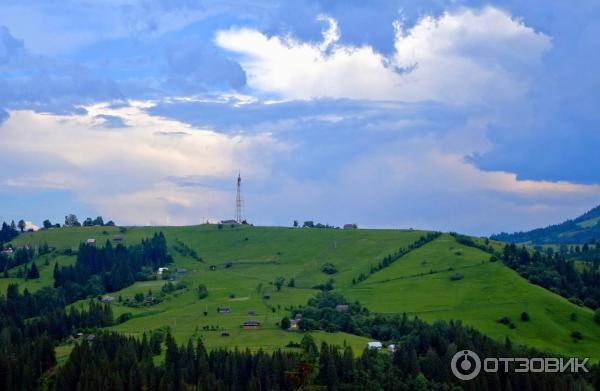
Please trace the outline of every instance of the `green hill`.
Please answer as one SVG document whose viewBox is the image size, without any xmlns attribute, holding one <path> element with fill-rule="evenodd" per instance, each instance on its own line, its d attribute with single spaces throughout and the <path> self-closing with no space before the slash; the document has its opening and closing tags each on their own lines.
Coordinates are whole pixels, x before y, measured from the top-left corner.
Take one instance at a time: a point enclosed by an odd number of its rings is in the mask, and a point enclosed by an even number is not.
<svg viewBox="0 0 600 391">
<path fill-rule="evenodd" d="M 561 297 L 529 283 L 500 262 L 491 263 L 487 253 L 457 243 L 454 237 L 445 235 L 408 254 L 354 286 L 351 281 L 362 272 L 366 274 L 386 256 L 416 241 L 426 232 L 410 230 L 364 230 L 300 229 L 263 227 L 202 225 L 189 227 L 128 228 L 125 233 L 114 227 L 68 228 L 22 234 L 13 242 L 14 246 L 47 243 L 56 249 L 51 255 L 35 259 L 41 274 L 40 280 L 25 281 L 14 277 L 16 270 L 10 270 L 10 278 L 0 279 L 0 288 L 4 291 L 9 283 L 17 282 L 31 290 L 52 284 L 52 269 L 55 261 L 62 265 L 74 262 L 75 257 L 66 255 L 69 249 L 76 250 L 79 244 L 89 238 L 95 238 L 99 244 L 120 235 L 126 244 L 134 244 L 158 231 L 165 233 L 174 260 L 169 269 L 184 268 L 188 271 L 177 279 L 187 283 L 187 288 L 170 294 L 159 304 L 134 308 L 124 305 L 125 299 L 131 299 L 138 293 L 159 292 L 166 282 L 162 280 L 139 282 L 118 292 L 111 293 L 115 315 L 131 312 L 133 318 L 113 328 L 119 331 L 135 335 L 169 325 L 178 341 L 183 342 L 193 336 L 203 336 L 208 347 L 230 347 L 275 349 L 302 338 L 300 333 L 281 330 L 277 324 L 292 306 L 302 305 L 319 291 L 313 286 L 326 283 L 333 276 L 334 288 L 351 299 L 357 299 L 372 311 L 386 313 L 409 312 L 427 320 L 458 319 L 499 340 L 509 336 L 514 341 L 561 354 L 600 358 L 600 327 L 593 322 L 591 311 L 574 305 Z M 360 352 L 368 339 L 342 333 L 330 334 L 314 333 L 317 339 L 342 344 L 346 342 Z M 240 325 L 249 318 L 262 322 L 260 330 L 243 330 Z M 208 287 L 209 297 L 200 300 L 195 289 L 201 282 Z M 509 316 L 517 327 L 512 329 L 496 321 L 503 316 Z M 332 275 L 322 273 L 321 266 L 332 263 L 338 271 Z M 278 276 L 287 280 L 279 293 L 272 283 Z M 198 254 L 203 261 L 196 260 L 181 248 L 181 243 Z M 569 335 L 575 330 L 580 331 L 585 339 L 575 343 Z M 230 314 L 218 314 L 216 307 L 230 307 Z M 530 322 L 519 321 L 522 311 L 529 312 Z M 458 272 L 464 277 L 452 282 L 450 276 Z M 221 336 L 221 330 L 228 330 L 230 337 Z M 296 287 L 286 286 L 293 277 Z M 572 312 L 576 314 L 577 321 L 570 320 Z M 263 300 L 265 291 L 270 297 Z M 257 315 L 248 315 L 252 309 Z"/>
<path fill-rule="evenodd" d="M 490 262 L 490 255 L 480 250 L 460 245 L 450 235 L 444 235 L 438 239 L 412 252 L 388 268 L 373 275 L 359 284 L 344 290 L 345 295 L 360 302 L 373 311 L 384 313 L 408 313 L 429 321 L 459 319 L 492 337 L 501 340 L 505 338 L 550 352 L 568 355 L 600 358 L 600 326 L 593 321 L 593 314 L 591 310 L 574 305 L 567 300 L 527 281 L 501 262 Z M 571 338 L 571 331 L 580 331 L 584 336 L 583 341 L 577 342 Z M 502 317 L 508 317 L 516 327 L 512 328 L 497 321 Z M 520 320 L 521 312 L 527 312 L 531 319 L 526 322 Z M 577 321 L 570 320 L 572 313 L 576 314 Z M 458 273 L 462 278 L 450 278 Z"/>
<path fill-rule="evenodd" d="M 600 206 L 598 206 L 572 220 L 568 220 L 559 224 L 524 232 L 506 233 L 502 233 L 490 236 L 492 239 L 511 243 L 536 244 L 582 244 L 600 240 Z"/>
</svg>

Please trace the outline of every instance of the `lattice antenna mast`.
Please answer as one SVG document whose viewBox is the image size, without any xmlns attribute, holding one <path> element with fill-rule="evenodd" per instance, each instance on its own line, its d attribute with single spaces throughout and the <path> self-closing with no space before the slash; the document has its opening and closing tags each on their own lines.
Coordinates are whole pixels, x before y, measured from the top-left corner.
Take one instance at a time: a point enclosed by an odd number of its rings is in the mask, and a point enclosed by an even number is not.
<svg viewBox="0 0 600 391">
<path fill-rule="evenodd" d="M 237 184 L 236 206 L 236 222 L 240 224 L 241 224 L 243 220 L 242 211 L 242 207 L 241 186 L 241 175 L 242 174 L 238 173 Z"/>
</svg>

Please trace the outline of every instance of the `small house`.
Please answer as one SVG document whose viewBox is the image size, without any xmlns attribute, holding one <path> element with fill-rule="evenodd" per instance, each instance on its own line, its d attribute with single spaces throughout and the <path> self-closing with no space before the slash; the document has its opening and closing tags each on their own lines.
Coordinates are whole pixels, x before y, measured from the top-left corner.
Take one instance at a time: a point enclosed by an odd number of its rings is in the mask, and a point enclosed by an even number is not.
<svg viewBox="0 0 600 391">
<path fill-rule="evenodd" d="M 374 342 L 368 342 L 368 348 L 371 350 L 380 350 L 383 348 L 382 343 L 377 341 L 372 341 Z"/>
<path fill-rule="evenodd" d="M 302 314 L 300 313 L 296 313 L 294 317 L 294 320 L 298 321 L 302 320 Z"/>
<path fill-rule="evenodd" d="M 169 267 L 159 267 L 157 271 L 158 274 L 160 275 L 164 274 L 162 273 L 169 270 L 168 268 Z"/>
<path fill-rule="evenodd" d="M 256 311 L 252 309 L 248 310 L 247 314 L 253 316 L 257 315 L 256 314 Z"/>
<path fill-rule="evenodd" d="M 217 307 L 217 312 L 222 314 L 226 314 L 231 312 L 230 308 L 228 307 Z"/>
<path fill-rule="evenodd" d="M 95 340 L 96 336 L 92 334 L 88 335 L 87 334 L 86 340 L 89 342 L 93 342 Z"/>
<path fill-rule="evenodd" d="M 289 329 L 292 330 L 296 330 L 298 329 L 298 325 L 299 321 L 294 319 L 290 321 L 290 325 Z"/>
<path fill-rule="evenodd" d="M 395 344 L 391 344 L 387 346 L 388 353 L 393 354 L 396 352 L 396 346 Z"/>
<path fill-rule="evenodd" d="M 102 301 L 100 302 L 108 303 L 112 302 L 114 299 L 114 297 L 107 295 L 103 295 L 105 296 L 102 296 L 100 300 Z"/>
<path fill-rule="evenodd" d="M 96 243 L 96 239 L 94 238 L 90 238 L 86 240 L 86 244 L 91 245 L 95 245 Z"/>
<path fill-rule="evenodd" d="M 122 241 L 123 243 L 123 238 L 120 236 L 116 236 L 111 239 L 115 242 L 121 243 Z"/>
<path fill-rule="evenodd" d="M 154 302 L 154 297 L 152 296 L 147 296 L 144 301 L 146 305 L 152 305 Z"/>
<path fill-rule="evenodd" d="M 239 223 L 235 220 L 222 220 L 221 223 L 222 224 L 224 225 L 231 224 L 237 225 Z"/>
<path fill-rule="evenodd" d="M 264 293 L 262 296 L 263 299 L 266 300 L 270 299 L 270 295 L 268 293 Z"/>
<path fill-rule="evenodd" d="M 243 329 L 256 329 L 260 328 L 260 322 L 256 320 L 247 320 L 249 321 L 245 321 L 242 325 Z"/>
<path fill-rule="evenodd" d="M 177 268 L 176 271 L 177 274 L 185 274 L 189 271 L 187 269 L 183 268 Z"/>
<path fill-rule="evenodd" d="M 349 305 L 345 304 L 338 304 L 335 309 L 336 309 L 337 312 L 347 312 L 349 308 Z"/>
<path fill-rule="evenodd" d="M 344 224 L 343 229 L 356 229 L 358 228 L 356 224 L 352 223 L 353 224 Z"/>
</svg>

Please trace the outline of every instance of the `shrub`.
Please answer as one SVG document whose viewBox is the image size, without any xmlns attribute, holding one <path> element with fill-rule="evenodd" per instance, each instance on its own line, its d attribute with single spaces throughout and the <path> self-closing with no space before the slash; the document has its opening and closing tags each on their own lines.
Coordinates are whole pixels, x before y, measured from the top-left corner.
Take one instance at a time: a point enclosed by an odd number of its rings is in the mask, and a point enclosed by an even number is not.
<svg viewBox="0 0 600 391">
<path fill-rule="evenodd" d="M 509 317 L 505 316 L 497 320 L 497 322 L 502 324 L 507 325 L 511 323 L 511 321 Z"/>
<path fill-rule="evenodd" d="M 280 325 L 281 329 L 286 330 L 290 328 L 291 324 L 290 319 L 286 316 L 281 320 Z"/>
<path fill-rule="evenodd" d="M 577 322 L 577 315 L 574 313 L 573 312 L 570 316 L 570 320 L 575 322 L 576 320 Z"/>
<path fill-rule="evenodd" d="M 521 320 L 525 322 L 529 321 L 530 319 L 530 317 L 528 313 L 526 312 L 522 312 L 521 315 Z"/>
<path fill-rule="evenodd" d="M 132 318 L 132 313 L 128 312 L 122 314 L 117 318 L 116 323 L 119 324 L 123 323 Z"/>
<path fill-rule="evenodd" d="M 197 290 L 199 299 L 203 299 L 207 297 L 208 295 L 208 290 L 205 284 L 199 284 Z"/>
<path fill-rule="evenodd" d="M 464 276 L 463 274 L 459 272 L 454 272 L 450 277 L 450 281 L 456 281 L 461 280 L 465 277 Z"/>
<path fill-rule="evenodd" d="M 330 274 L 328 275 L 334 274 L 337 272 L 337 268 L 333 264 L 329 263 L 325 263 L 321 268 L 321 271 L 326 274 Z"/>
<path fill-rule="evenodd" d="M 582 340 L 583 338 L 581 332 L 575 330 L 571 333 L 571 337 L 575 340 Z"/>
<path fill-rule="evenodd" d="M 596 309 L 594 316 L 594 320 L 599 324 L 600 324 L 600 309 Z"/>
</svg>

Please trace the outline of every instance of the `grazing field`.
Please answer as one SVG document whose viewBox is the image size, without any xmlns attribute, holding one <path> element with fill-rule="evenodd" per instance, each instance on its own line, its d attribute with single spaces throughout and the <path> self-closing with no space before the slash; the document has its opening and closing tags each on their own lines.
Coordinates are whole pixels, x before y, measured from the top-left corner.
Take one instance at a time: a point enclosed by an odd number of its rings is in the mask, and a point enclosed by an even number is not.
<svg viewBox="0 0 600 391">
<path fill-rule="evenodd" d="M 450 235 L 444 235 L 438 239 L 410 253 L 388 268 L 373 275 L 356 286 L 342 290 L 346 296 L 358 300 L 373 311 L 384 313 L 407 313 L 429 321 L 458 319 L 499 340 L 509 338 L 514 342 L 526 344 L 553 353 L 592 358 L 596 360 L 600 358 L 600 326 L 593 321 L 593 311 L 576 306 L 565 299 L 542 288 L 531 284 L 500 262 L 489 262 L 489 255 L 479 250 L 459 245 Z M 580 331 L 584 337 L 580 342 L 571 339 L 571 331 Z M 514 325 L 514 329 L 496 320 L 507 316 Z M 531 320 L 523 322 L 520 317 L 522 312 L 527 312 Z M 577 321 L 571 320 L 571 314 L 575 314 Z"/>
<path fill-rule="evenodd" d="M 499 340 L 509 337 L 513 341 L 561 354 L 600 358 L 600 326 L 593 322 L 593 313 L 528 282 L 500 262 L 491 263 L 489 254 L 457 243 L 454 237 L 445 235 L 409 253 L 386 268 L 353 286 L 351 281 L 361 273 L 366 274 L 386 256 L 415 241 L 427 232 L 410 230 L 367 230 L 301 229 L 266 227 L 201 225 L 189 227 L 133 227 L 125 229 L 114 227 L 99 227 L 56 229 L 21 235 L 12 243 L 17 246 L 46 243 L 55 248 L 47 263 L 43 257 L 36 260 L 42 278 L 28 282 L 14 277 L 16 267 L 9 271 L 10 279 L 0 279 L 0 288 L 4 291 L 9 283 L 17 282 L 31 290 L 51 285 L 54 261 L 62 265 L 75 262 L 75 256 L 64 255 L 70 250 L 76 251 L 80 243 L 95 237 L 98 246 L 119 236 L 125 244 L 135 244 L 159 231 L 165 234 L 175 263 L 168 265 L 171 272 L 178 268 L 186 270 L 177 274 L 174 283 L 183 282 L 187 287 L 167 294 L 161 303 L 131 307 L 125 303 L 141 293 L 145 297 L 158 294 L 167 281 L 161 279 L 141 282 L 110 294 L 115 317 L 129 312 L 133 318 L 112 328 L 134 336 L 168 326 L 180 344 L 191 337 L 203 337 L 208 347 L 232 347 L 273 350 L 301 340 L 302 333 L 280 330 L 278 323 L 292 307 L 302 305 L 319 291 L 313 287 L 333 279 L 334 289 L 352 300 L 358 300 L 373 312 L 388 313 L 409 313 L 429 321 L 458 319 Z M 350 345 L 358 352 L 366 346 L 367 339 L 343 333 L 314 333 L 316 340 Z M 244 330 L 241 326 L 246 320 L 257 320 L 262 323 L 258 330 Z M 198 284 L 206 284 L 209 296 L 200 300 L 197 291 Z M 330 276 L 321 270 L 324 264 L 332 264 L 338 270 Z M 580 331 L 584 338 L 577 342 L 571 338 L 571 331 Z M 274 285 L 278 277 L 286 279 L 279 292 Z M 521 312 L 527 312 L 531 318 L 527 322 L 520 320 Z M 510 318 L 509 326 L 496 321 L 503 317 Z M 217 307 L 227 307 L 230 313 L 217 313 Z M 188 250 L 194 250 L 202 260 L 193 258 Z M 295 287 L 287 286 L 293 278 Z"/>
</svg>

